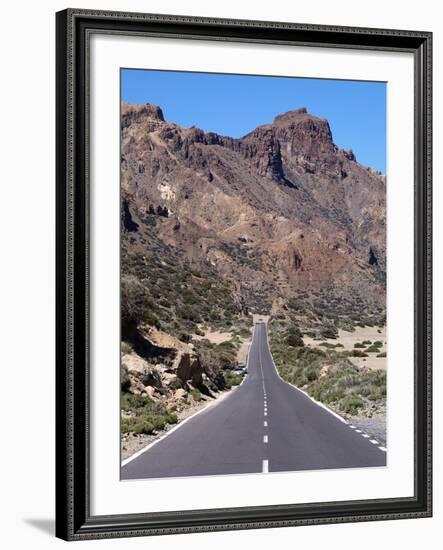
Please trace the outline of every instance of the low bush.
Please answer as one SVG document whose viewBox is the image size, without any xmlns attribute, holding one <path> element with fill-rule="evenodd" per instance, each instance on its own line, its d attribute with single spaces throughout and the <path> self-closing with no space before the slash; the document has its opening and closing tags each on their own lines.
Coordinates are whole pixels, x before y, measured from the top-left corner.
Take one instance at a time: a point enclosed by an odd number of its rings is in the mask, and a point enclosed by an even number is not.
<svg viewBox="0 0 443 550">
<path fill-rule="evenodd" d="M 354 357 L 360 357 L 358 358 L 368 357 L 367 353 L 364 352 L 357 349 L 353 349 L 352 352 L 351 356 Z"/>
<path fill-rule="evenodd" d="M 121 364 L 120 371 L 120 377 L 121 389 L 122 391 L 126 391 L 129 389 L 130 385 L 130 380 L 127 366 L 125 364 Z"/>
<path fill-rule="evenodd" d="M 224 374 L 225 386 L 226 389 L 231 389 L 232 387 L 240 384 L 242 380 L 242 376 L 241 375 L 237 375 L 227 370 Z"/>
<path fill-rule="evenodd" d="M 136 417 L 132 417 L 128 418 L 123 418 L 121 422 L 121 433 L 128 433 L 130 432 L 138 434 L 144 433 L 145 434 L 151 434 L 154 430 L 154 425 L 146 420 L 141 420 Z"/>
<path fill-rule="evenodd" d="M 332 325 L 325 325 L 327 326 L 323 326 L 320 330 L 320 336 L 323 338 L 332 339 L 336 339 L 338 335 L 338 330 L 336 326 Z"/>
<path fill-rule="evenodd" d="M 167 424 L 174 424 L 178 422 L 177 415 L 167 409 L 160 403 L 155 402 L 147 396 L 138 395 L 122 392 L 121 399 L 121 407 L 123 411 L 132 416 L 124 416 L 121 421 L 121 429 L 122 433 L 151 434 L 155 431 L 164 429 Z"/>
<path fill-rule="evenodd" d="M 288 346 L 295 347 L 303 347 L 304 345 L 302 334 L 300 330 L 297 326 L 293 325 L 287 330 L 286 334 L 285 341 Z"/>
<path fill-rule="evenodd" d="M 202 399 L 202 395 L 200 390 L 197 388 L 191 388 L 189 392 L 195 401 L 199 401 Z"/>
<path fill-rule="evenodd" d="M 368 353 L 378 353 L 380 352 L 380 348 L 379 346 L 371 345 L 365 351 Z"/>
<path fill-rule="evenodd" d="M 353 415 L 358 414 L 358 411 L 363 407 L 364 403 L 362 399 L 357 395 L 348 395 L 344 397 L 339 401 L 339 406 L 342 411 L 348 414 Z"/>
<path fill-rule="evenodd" d="M 319 345 L 328 349 L 344 348 L 342 347 L 345 347 L 341 344 L 340 343 L 334 344 L 327 342 L 321 342 Z"/>
</svg>

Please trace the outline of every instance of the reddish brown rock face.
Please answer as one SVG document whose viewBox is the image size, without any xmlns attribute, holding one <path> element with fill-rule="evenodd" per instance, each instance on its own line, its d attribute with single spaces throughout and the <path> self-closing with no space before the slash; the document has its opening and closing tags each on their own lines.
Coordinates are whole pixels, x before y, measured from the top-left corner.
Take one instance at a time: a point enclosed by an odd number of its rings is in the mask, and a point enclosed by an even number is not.
<svg viewBox="0 0 443 550">
<path fill-rule="evenodd" d="M 199 268 L 209 266 L 234 284 L 239 300 L 248 300 L 251 291 L 269 295 L 271 299 L 278 295 L 289 295 L 297 289 L 305 290 L 332 287 L 344 293 L 352 292 L 384 301 L 385 269 L 386 182 L 384 176 L 358 164 L 352 151 L 340 150 L 334 143 L 328 122 L 299 109 L 276 117 L 273 123 L 259 127 L 239 140 L 192 128 L 184 128 L 166 121 L 160 108 L 152 105 L 132 105 L 122 104 L 122 199 L 123 217 L 128 228 L 124 246 L 142 253 L 151 250 L 152 240 L 150 236 L 154 223 L 156 238 Z"/>
</svg>

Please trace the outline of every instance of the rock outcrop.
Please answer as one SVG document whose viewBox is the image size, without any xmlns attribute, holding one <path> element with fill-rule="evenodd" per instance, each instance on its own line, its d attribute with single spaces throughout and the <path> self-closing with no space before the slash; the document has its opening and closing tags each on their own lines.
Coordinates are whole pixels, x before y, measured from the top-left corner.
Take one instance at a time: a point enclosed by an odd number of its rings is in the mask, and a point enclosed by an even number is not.
<svg viewBox="0 0 443 550">
<path fill-rule="evenodd" d="M 194 388 L 200 386 L 203 382 L 203 369 L 199 358 L 192 345 L 183 343 L 171 335 L 148 326 L 140 326 L 137 337 L 138 341 L 144 340 L 144 347 L 135 345 L 128 353 L 122 353 L 122 363 L 127 368 L 130 380 L 130 392 L 136 394 L 146 394 L 153 398 L 161 396 L 170 397 L 174 396 L 182 398 L 184 394 L 176 391 L 186 389 L 190 383 Z"/>
</svg>

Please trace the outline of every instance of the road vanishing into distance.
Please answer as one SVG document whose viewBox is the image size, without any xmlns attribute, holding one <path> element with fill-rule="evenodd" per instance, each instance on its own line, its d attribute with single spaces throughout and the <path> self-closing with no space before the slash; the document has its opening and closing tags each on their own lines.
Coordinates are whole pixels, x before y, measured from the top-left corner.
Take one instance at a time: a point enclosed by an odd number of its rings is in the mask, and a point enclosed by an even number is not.
<svg viewBox="0 0 443 550">
<path fill-rule="evenodd" d="M 305 393 L 282 380 L 276 371 L 268 345 L 267 328 L 263 322 L 255 325 L 248 360 L 248 374 L 241 385 L 219 402 L 209 406 L 142 451 L 122 463 L 121 480 L 134 479 L 174 477 L 326 469 L 372 467 L 386 466 L 386 449 L 379 443 L 310 398 Z"/>
</svg>

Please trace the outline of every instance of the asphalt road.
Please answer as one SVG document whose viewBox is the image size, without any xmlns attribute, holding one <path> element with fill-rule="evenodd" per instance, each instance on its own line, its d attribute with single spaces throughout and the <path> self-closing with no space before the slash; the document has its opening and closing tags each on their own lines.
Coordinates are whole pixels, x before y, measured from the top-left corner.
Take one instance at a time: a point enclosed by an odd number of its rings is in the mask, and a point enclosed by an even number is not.
<svg viewBox="0 0 443 550">
<path fill-rule="evenodd" d="M 202 411 L 122 467 L 121 479 L 134 479 L 248 473 L 386 466 L 386 451 L 377 441 L 358 431 L 312 400 L 301 391 L 283 381 L 277 374 L 268 345 L 266 324 L 256 324 L 248 358 L 248 374 L 241 386 L 234 390 L 222 400 Z"/>
</svg>

